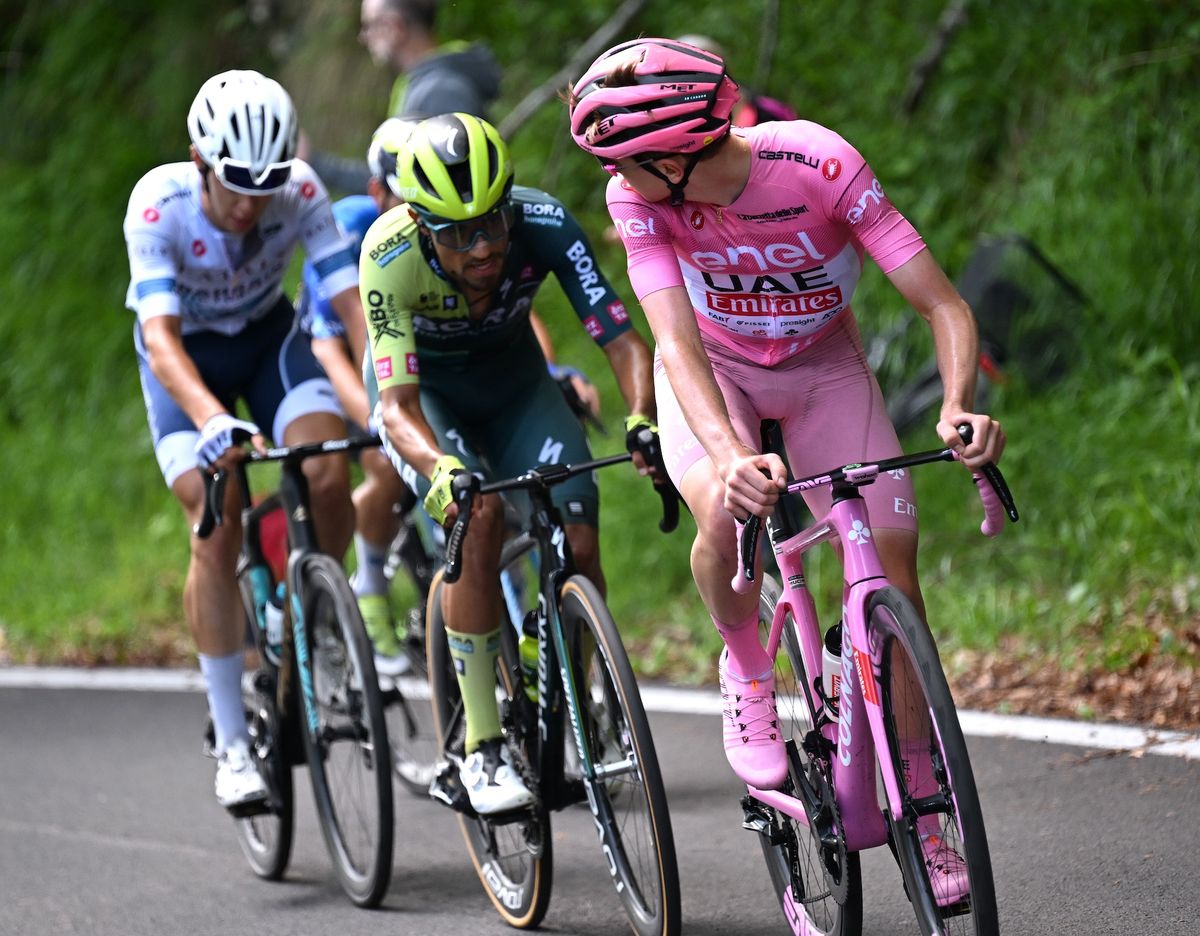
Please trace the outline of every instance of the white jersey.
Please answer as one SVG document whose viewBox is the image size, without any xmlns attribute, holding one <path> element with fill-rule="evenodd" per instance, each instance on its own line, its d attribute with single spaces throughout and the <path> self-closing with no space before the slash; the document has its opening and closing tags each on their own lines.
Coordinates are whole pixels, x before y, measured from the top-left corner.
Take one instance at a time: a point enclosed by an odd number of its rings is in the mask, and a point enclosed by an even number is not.
<svg viewBox="0 0 1200 936">
<path fill-rule="evenodd" d="M 218 230 L 201 211 L 201 175 L 193 162 L 167 164 L 149 171 L 133 189 L 124 223 L 131 275 L 126 304 L 143 321 L 163 314 L 181 317 L 183 334 L 209 330 L 232 336 L 271 310 L 282 297 L 282 281 L 297 243 L 303 243 L 306 256 L 316 270 L 325 295 L 333 296 L 358 284 L 358 266 L 351 241 L 338 230 L 324 186 L 308 164 L 296 159 L 289 182 L 273 196 L 256 227 L 243 236 Z"/>
</svg>

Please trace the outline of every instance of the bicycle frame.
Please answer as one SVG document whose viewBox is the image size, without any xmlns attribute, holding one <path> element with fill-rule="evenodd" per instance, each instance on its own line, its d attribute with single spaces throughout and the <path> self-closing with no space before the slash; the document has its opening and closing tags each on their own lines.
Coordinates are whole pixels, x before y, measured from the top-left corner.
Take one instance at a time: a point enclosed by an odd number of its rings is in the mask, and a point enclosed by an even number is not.
<svg viewBox="0 0 1200 936">
<path fill-rule="evenodd" d="M 876 678 L 880 661 L 874 660 L 867 635 L 867 609 L 871 594 L 888 583 L 873 542 L 873 535 L 864 501 L 853 488 L 835 489 L 835 502 L 825 518 L 794 534 L 768 520 L 768 529 L 783 579 L 783 593 L 775 611 L 766 652 L 774 660 L 789 613 L 792 618 L 805 670 L 813 684 L 803 688 L 813 700 L 823 697 L 818 688 L 822 670 L 822 637 L 813 599 L 806 585 L 802 555 L 822 542 L 835 541 L 842 543 L 844 568 L 842 669 L 837 724 L 818 717 L 818 729 L 837 747 L 832 761 L 833 787 L 844 827 L 847 851 L 858 851 L 887 843 L 887 826 L 877 806 L 875 756 L 891 759 L 884 737 Z M 750 789 L 751 796 L 808 825 L 809 820 L 803 801 L 780 791 Z M 898 816 L 903 806 L 886 761 L 883 772 L 889 808 Z"/>
<path fill-rule="evenodd" d="M 878 802 L 874 767 L 880 763 L 887 809 L 898 819 L 906 808 L 895 780 L 894 753 L 887 743 L 878 686 L 882 649 L 873 644 L 868 627 L 868 608 L 873 593 L 889 585 L 876 549 L 867 508 L 857 489 L 889 470 L 957 459 L 949 448 L 863 464 L 857 464 L 789 483 L 785 492 L 790 495 L 827 484 L 832 488 L 833 504 L 824 518 L 797 532 L 783 509 L 766 521 L 771 543 L 783 579 L 781 597 L 776 607 L 766 650 L 773 661 L 778 652 L 785 622 L 790 613 L 809 685 L 802 687 L 809 699 L 825 699 L 820 687 L 822 668 L 822 635 L 812 596 L 807 587 L 803 569 L 803 554 L 823 542 L 840 542 L 843 570 L 841 684 L 836 725 L 826 714 L 824 705 L 813 704 L 817 729 L 835 747 L 831 765 L 833 788 L 844 831 L 847 851 L 858 851 L 887 843 L 889 832 Z M 975 478 L 986 516 L 981 531 L 990 536 L 999 532 L 1005 513 L 1015 523 L 1018 515 L 1006 485 L 994 466 L 986 465 Z M 750 796 L 808 826 L 810 819 L 801 800 L 779 790 L 748 789 Z M 746 568 L 752 568 L 758 525 L 752 517 L 741 537 L 743 566 L 733 584 L 737 591 L 748 591 Z M 969 432 L 959 431 L 969 443 Z"/>
<path fill-rule="evenodd" d="M 538 630 L 538 663 L 537 742 L 531 752 L 535 777 L 539 777 L 541 801 L 547 809 L 558 810 L 579 800 L 575 789 L 563 779 L 564 746 L 567 736 L 564 725 L 564 706 L 583 773 L 585 786 L 594 820 L 599 807 L 589 785 L 599 779 L 595 765 L 591 762 L 579 714 L 581 703 L 575 676 L 570 665 L 565 626 L 559 612 L 559 597 L 564 583 L 577 571 L 560 513 L 551 500 L 550 487 L 556 477 L 588 471 L 630 460 L 630 455 L 622 454 L 571 467 L 551 464 L 524 474 L 522 484 L 482 484 L 480 494 L 520 488 L 528 492 L 533 508 L 525 536 L 533 536 L 538 554 L 539 593 L 536 614 Z M 512 642 L 507 659 L 518 660 L 515 646 L 516 628 L 503 628 L 502 640 Z M 518 712 L 530 703 L 522 692 L 512 694 Z M 509 681 L 513 684 L 522 677 L 519 672 L 510 672 Z M 597 822 L 599 835 L 604 836 L 604 826 Z M 616 765 L 619 770 L 632 765 Z"/>
<path fill-rule="evenodd" d="M 298 672 L 304 717 L 313 731 L 320 725 L 316 704 L 298 579 L 301 559 L 318 548 L 309 502 L 308 486 L 302 468 L 302 462 L 309 457 L 354 451 L 379 446 L 379 441 L 372 437 L 331 440 L 288 447 L 268 449 L 265 453 L 252 452 L 233 468 L 241 501 L 241 516 L 244 530 L 241 562 L 245 562 L 250 577 L 261 635 L 262 617 L 270 589 L 270 574 L 262 549 L 249 488 L 247 465 L 281 461 L 279 497 L 284 509 L 290 547 L 285 574 L 290 613 L 291 627 L 285 629 L 285 649 L 278 670 L 276 706 L 285 725 L 291 718 L 291 678 L 294 670 Z M 221 520 L 226 474 L 212 478 L 206 477 L 208 492 L 205 516 L 197 526 L 197 535 L 204 536 Z M 292 653 L 286 652 L 286 643 L 289 639 L 295 654 L 295 667 Z"/>
</svg>

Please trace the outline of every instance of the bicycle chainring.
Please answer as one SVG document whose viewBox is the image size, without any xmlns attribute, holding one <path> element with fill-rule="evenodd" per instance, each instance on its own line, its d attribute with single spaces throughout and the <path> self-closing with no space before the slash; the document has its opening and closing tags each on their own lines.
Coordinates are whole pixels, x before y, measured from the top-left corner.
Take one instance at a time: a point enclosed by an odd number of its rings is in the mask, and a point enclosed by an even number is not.
<svg viewBox="0 0 1200 936">
<path fill-rule="evenodd" d="M 822 871 L 831 894 L 839 906 L 844 905 L 848 897 L 849 881 L 847 872 L 848 854 L 846 847 L 845 829 L 826 770 L 819 763 L 813 762 L 809 769 L 809 779 L 820 794 L 820 812 L 816 826 L 809 829 L 809 833 L 814 839 L 820 858 Z"/>
</svg>

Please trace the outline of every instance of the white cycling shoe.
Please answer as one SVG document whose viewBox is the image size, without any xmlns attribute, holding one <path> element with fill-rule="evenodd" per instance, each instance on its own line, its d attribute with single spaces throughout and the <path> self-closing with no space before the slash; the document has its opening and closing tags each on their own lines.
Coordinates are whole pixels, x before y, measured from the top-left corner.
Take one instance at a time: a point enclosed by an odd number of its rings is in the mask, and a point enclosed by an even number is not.
<svg viewBox="0 0 1200 936">
<path fill-rule="evenodd" d="M 478 748 L 464 759 L 459 767 L 460 780 L 467 793 L 472 808 L 478 815 L 490 815 L 506 812 L 533 804 L 534 797 L 513 765 L 507 746 L 502 738 L 494 738 L 481 742 Z"/>
<path fill-rule="evenodd" d="M 239 809 L 266 799 L 268 795 L 266 784 L 258 771 L 246 740 L 240 739 L 235 741 L 219 756 L 215 780 L 215 793 L 219 804 L 226 809 Z"/>
</svg>

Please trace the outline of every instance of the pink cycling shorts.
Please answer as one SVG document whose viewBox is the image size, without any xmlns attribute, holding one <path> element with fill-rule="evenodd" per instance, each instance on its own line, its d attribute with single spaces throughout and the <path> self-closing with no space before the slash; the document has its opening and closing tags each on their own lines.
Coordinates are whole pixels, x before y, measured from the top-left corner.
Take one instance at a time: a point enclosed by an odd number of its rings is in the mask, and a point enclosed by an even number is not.
<svg viewBox="0 0 1200 936">
<path fill-rule="evenodd" d="M 738 437 L 757 452 L 761 446 L 759 425 L 764 418 L 780 421 L 793 478 L 814 475 L 845 464 L 894 457 L 902 452 L 876 380 L 867 366 L 856 322 L 851 315 L 846 315 L 812 347 L 772 367 L 758 365 L 737 357 L 722 345 L 701 336 Z M 689 469 L 708 455 L 688 427 L 659 357 L 655 355 L 655 386 L 661 439 L 668 473 L 678 488 Z M 911 476 L 903 470 L 882 475 L 876 482 L 861 489 L 874 528 L 917 531 L 917 510 Z M 831 488 L 822 486 L 802 495 L 814 516 L 822 517 L 832 505 Z"/>
</svg>

